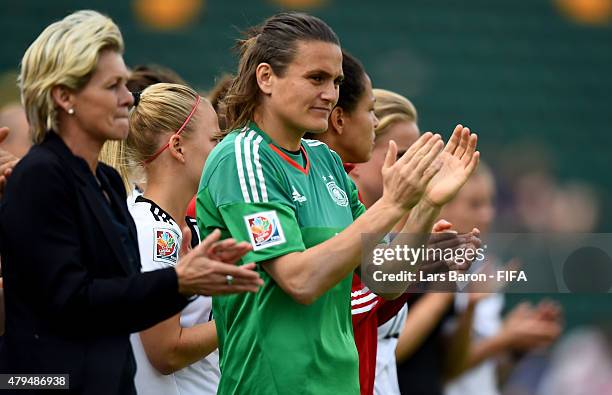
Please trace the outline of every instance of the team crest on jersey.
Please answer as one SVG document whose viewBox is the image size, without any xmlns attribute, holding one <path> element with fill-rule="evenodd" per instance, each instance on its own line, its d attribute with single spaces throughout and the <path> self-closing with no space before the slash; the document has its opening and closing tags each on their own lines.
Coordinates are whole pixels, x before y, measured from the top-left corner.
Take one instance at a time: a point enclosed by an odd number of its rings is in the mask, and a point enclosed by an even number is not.
<svg viewBox="0 0 612 395">
<path fill-rule="evenodd" d="M 348 204 L 348 198 L 345 192 L 340 188 L 336 185 L 335 181 L 331 181 L 326 184 L 328 191 L 335 203 L 345 208 Z"/>
<path fill-rule="evenodd" d="M 253 250 L 256 251 L 284 243 L 286 240 L 279 220 L 276 211 L 267 211 L 245 216 L 244 218 L 251 243 L 253 246 Z"/>
<path fill-rule="evenodd" d="M 164 262 L 173 266 L 177 263 L 180 245 L 178 244 L 179 240 L 179 236 L 175 231 L 168 229 L 154 229 L 156 243 L 155 241 L 154 261 Z"/>
</svg>

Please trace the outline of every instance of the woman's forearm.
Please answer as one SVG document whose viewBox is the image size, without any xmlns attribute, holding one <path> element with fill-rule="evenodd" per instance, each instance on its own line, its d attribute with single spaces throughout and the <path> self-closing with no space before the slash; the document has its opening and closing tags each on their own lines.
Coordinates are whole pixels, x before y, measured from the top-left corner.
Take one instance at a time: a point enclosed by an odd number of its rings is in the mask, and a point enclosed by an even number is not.
<svg viewBox="0 0 612 395">
<path fill-rule="evenodd" d="M 465 366 L 465 370 L 468 370 L 478 365 L 489 358 L 495 357 L 500 355 L 508 349 L 508 343 L 502 334 L 498 334 L 489 338 L 483 339 L 472 345 L 470 348 L 469 354 Z"/>
<path fill-rule="evenodd" d="M 145 351 L 151 364 L 162 374 L 171 374 L 205 357 L 215 350 L 218 346 L 215 323 L 211 321 L 186 328 L 180 327 L 180 316 L 177 315 L 144 331 L 139 334 Z"/>
<path fill-rule="evenodd" d="M 218 348 L 218 343 L 215 322 L 211 321 L 187 328 L 180 328 L 179 340 L 175 351 L 171 354 L 172 358 L 170 360 L 173 367 L 177 370 L 179 370 L 205 357 Z"/>
<path fill-rule="evenodd" d="M 420 346 L 440 320 L 453 300 L 453 293 L 431 293 L 425 295 L 415 303 L 409 307 L 405 324 L 400 333 L 395 353 L 397 362 L 400 363 L 411 357 L 416 349 Z"/>
<path fill-rule="evenodd" d="M 381 199 L 346 229 L 335 237 L 305 251 L 297 253 L 292 253 L 268 262 L 264 263 L 264 267 L 281 287 L 299 303 L 308 304 L 312 303 L 320 296 L 339 282 L 358 267 L 363 256 L 370 253 L 379 242 L 379 237 L 384 235 L 401 219 L 405 211 L 388 203 Z M 410 231 L 416 234 L 428 233 L 438 211 L 433 209 L 421 215 L 415 214 L 415 221 L 410 224 Z M 419 247 L 424 242 L 419 238 L 407 241 L 410 247 Z M 406 262 L 402 263 L 406 268 Z"/>
<path fill-rule="evenodd" d="M 458 323 L 454 332 L 445 339 L 448 351 L 445 360 L 444 378 L 448 380 L 456 377 L 466 370 L 467 361 L 469 357 L 471 341 L 471 336 L 475 306 L 474 304 L 469 304 L 465 311 L 460 314 L 458 318 Z"/>
<path fill-rule="evenodd" d="M 338 283 L 355 269 L 359 265 L 363 251 L 367 248 L 373 248 L 376 242 L 373 238 L 362 238 L 362 234 L 370 233 L 375 234 L 385 234 L 402 217 L 403 211 L 399 208 L 381 199 L 343 231 L 334 237 L 302 252 L 291 253 L 264 263 L 264 268 L 282 288 L 288 294 L 299 303 L 308 304 L 312 303 L 320 296 Z M 371 241 L 372 246 L 365 246 L 363 241 Z"/>
</svg>

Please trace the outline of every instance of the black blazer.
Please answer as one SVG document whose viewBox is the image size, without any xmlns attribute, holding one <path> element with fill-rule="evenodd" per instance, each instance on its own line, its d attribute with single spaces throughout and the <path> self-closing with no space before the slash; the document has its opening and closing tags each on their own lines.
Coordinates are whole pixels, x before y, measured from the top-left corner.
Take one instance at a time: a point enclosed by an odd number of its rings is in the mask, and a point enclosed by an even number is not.
<svg viewBox="0 0 612 395">
<path fill-rule="evenodd" d="M 0 209 L 0 246 L 6 305 L 6 332 L 0 350 L 0 373 L 70 373 L 70 393 L 89 394 L 116 394 L 135 393 L 133 381 L 135 365 L 129 340 L 129 333 L 140 331 L 179 312 L 187 303 L 187 299 L 179 294 L 177 276 L 173 268 L 141 273 L 135 225 L 127 209 L 125 190 L 117 171 L 100 162 L 96 172 L 98 182 L 83 159 L 73 155 L 56 133 L 50 131 L 43 143 L 34 147 L 16 166 L 8 182 Z M 122 224 L 127 241 L 121 242 L 116 221 Z M 105 190 L 111 202 L 106 201 L 101 189 Z"/>
</svg>

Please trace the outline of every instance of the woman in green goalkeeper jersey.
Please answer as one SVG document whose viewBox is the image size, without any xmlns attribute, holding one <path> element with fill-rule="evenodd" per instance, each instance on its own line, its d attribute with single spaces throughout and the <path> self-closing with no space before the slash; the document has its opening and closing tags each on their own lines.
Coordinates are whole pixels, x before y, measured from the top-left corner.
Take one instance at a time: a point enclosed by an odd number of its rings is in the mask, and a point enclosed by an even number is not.
<svg viewBox="0 0 612 395">
<path fill-rule="evenodd" d="M 454 195 L 477 165 L 476 136 L 459 126 L 445 148 L 440 136 L 426 133 L 397 161 L 397 146 L 391 142 L 382 173 L 384 196 L 366 212 L 358 197 L 355 185 L 346 175 L 339 157 L 322 142 L 301 139 L 307 131 L 318 133 L 327 130 L 329 116 L 336 103 L 343 76 L 341 48 L 336 34 L 321 19 L 300 13 L 281 13 L 249 31 L 239 43 L 241 54 L 238 71 L 225 100 L 228 129 L 223 140 L 209 156 L 200 184 L 197 199 L 197 219 L 204 236 L 219 227 L 223 236 L 249 241 L 254 249 L 242 261 L 256 262 L 265 285 L 257 293 L 213 298 L 213 308 L 219 339 L 221 377 L 219 394 L 359 394 L 358 359 L 353 338 L 350 310 L 351 277 L 363 254 L 374 246 L 362 243 L 361 233 L 386 233 L 411 209 L 411 217 L 405 231 L 427 234 L 441 207 Z M 411 241 L 418 247 L 425 242 L 424 236 Z"/>
</svg>

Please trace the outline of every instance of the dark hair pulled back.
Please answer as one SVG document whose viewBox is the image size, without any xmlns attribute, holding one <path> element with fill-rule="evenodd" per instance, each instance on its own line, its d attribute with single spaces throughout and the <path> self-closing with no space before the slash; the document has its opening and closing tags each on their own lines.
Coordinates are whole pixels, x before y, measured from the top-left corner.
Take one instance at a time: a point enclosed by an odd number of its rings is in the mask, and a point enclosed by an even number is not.
<svg viewBox="0 0 612 395">
<path fill-rule="evenodd" d="M 291 13 L 280 13 L 269 18 L 261 24 L 246 31 L 243 38 L 238 41 L 236 46 L 239 50 L 240 56 L 238 71 L 224 99 L 226 113 L 225 113 L 227 129 L 221 133 L 224 135 L 234 129 L 244 126 L 252 119 L 260 99 L 260 91 L 256 78 L 256 70 L 259 64 L 268 62 L 275 74 L 282 76 L 288 66 L 295 58 L 298 42 L 303 41 L 321 41 L 340 45 L 339 39 L 331 28 L 319 18 L 303 13 L 289 12 Z"/>
</svg>

